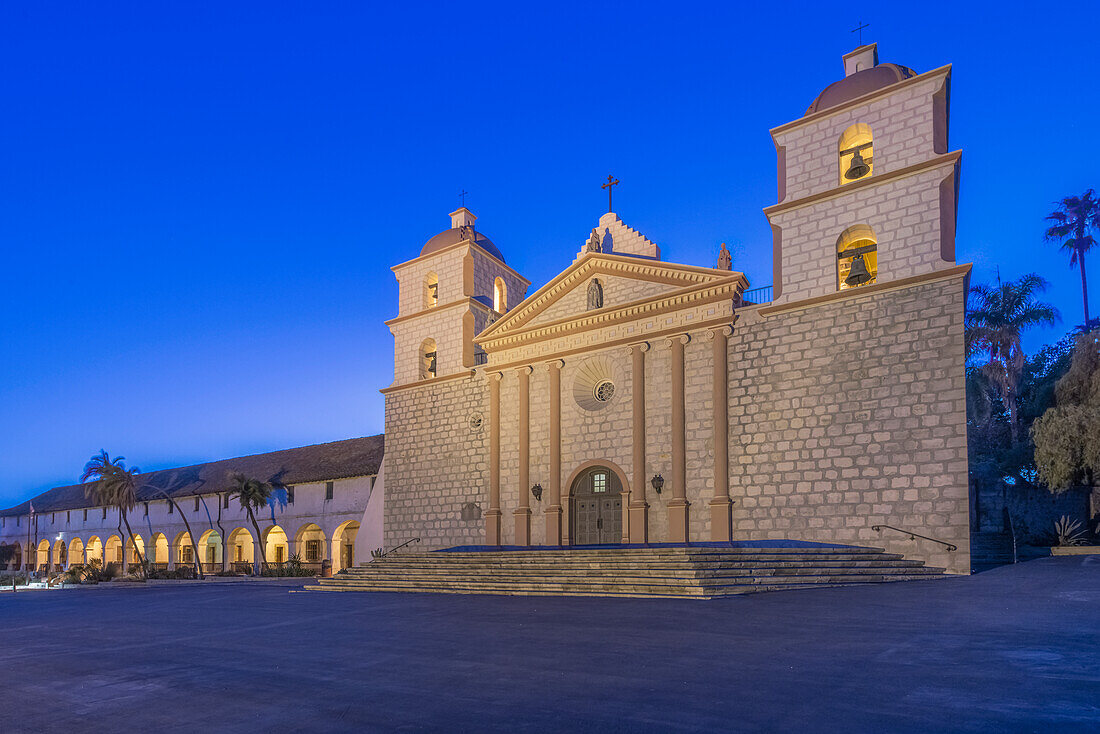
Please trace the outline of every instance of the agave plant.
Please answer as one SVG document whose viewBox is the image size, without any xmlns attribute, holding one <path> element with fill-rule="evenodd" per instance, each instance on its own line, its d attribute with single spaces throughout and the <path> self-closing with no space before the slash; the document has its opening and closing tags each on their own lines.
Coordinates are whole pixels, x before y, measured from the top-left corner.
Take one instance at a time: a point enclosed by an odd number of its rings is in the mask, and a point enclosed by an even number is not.
<svg viewBox="0 0 1100 734">
<path fill-rule="evenodd" d="M 1067 516 L 1063 515 L 1055 524 L 1055 533 L 1057 540 L 1058 546 L 1079 546 L 1085 544 L 1085 534 L 1083 530 L 1081 522 L 1077 520 L 1072 520 Z"/>
</svg>

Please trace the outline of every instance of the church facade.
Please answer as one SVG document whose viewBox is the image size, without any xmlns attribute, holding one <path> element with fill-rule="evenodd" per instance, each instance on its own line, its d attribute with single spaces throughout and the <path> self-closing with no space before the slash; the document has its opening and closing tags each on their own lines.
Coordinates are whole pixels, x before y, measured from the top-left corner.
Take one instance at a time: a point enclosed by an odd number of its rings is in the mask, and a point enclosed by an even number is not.
<svg viewBox="0 0 1100 734">
<path fill-rule="evenodd" d="M 716 267 L 665 262 L 657 245 L 610 212 L 601 217 L 570 266 L 535 291 L 463 208 L 452 214 L 452 226 L 427 242 L 418 256 L 393 268 L 399 284 L 398 315 L 388 323 L 395 339 L 394 382 L 387 388 L 383 542 L 388 548 L 418 536 L 426 549 L 460 545 L 523 546 L 719 542 L 778 538 L 882 547 L 960 574 L 970 571 L 963 323 L 969 266 L 955 263 L 954 240 L 960 153 L 948 149 L 949 66 L 920 74 L 900 65 L 880 63 L 873 43 L 844 56 L 845 77 L 823 90 L 803 117 L 771 130 L 778 160 L 778 201 L 764 210 L 773 231 L 774 278 L 770 296 L 761 297 L 722 249 Z"/>
</svg>

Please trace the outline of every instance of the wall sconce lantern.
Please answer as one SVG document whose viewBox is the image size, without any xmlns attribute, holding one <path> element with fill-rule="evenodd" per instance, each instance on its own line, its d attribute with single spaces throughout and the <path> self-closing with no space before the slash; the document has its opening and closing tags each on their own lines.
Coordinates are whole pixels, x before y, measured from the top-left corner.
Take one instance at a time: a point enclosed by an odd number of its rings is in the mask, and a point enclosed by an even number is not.
<svg viewBox="0 0 1100 734">
<path fill-rule="evenodd" d="M 541 501 L 543 490 L 540 484 L 536 484 L 532 486 L 531 491 L 536 501 Z"/>
<path fill-rule="evenodd" d="M 655 474 L 651 480 L 651 484 L 656 493 L 660 494 L 664 485 L 664 480 L 661 474 Z"/>
</svg>

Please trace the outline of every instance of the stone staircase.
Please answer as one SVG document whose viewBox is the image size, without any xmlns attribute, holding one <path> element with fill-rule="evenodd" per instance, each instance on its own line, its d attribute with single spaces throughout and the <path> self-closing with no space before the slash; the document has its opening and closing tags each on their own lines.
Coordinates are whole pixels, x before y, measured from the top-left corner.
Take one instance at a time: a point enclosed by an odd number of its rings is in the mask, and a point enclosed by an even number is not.
<svg viewBox="0 0 1100 734">
<path fill-rule="evenodd" d="M 639 597 L 704 599 L 758 592 L 898 581 L 945 579 L 943 570 L 875 548 L 818 545 L 797 547 L 690 547 L 417 552 L 394 554 L 347 570 L 305 588 L 314 591 L 367 591 L 472 594 Z"/>
</svg>

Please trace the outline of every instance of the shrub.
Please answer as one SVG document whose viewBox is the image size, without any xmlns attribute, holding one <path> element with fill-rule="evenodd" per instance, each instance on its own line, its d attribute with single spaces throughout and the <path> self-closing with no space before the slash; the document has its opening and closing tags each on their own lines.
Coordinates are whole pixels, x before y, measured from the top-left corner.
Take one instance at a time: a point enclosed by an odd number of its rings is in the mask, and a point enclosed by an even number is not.
<svg viewBox="0 0 1100 734">
<path fill-rule="evenodd" d="M 1076 520 L 1072 520 L 1067 516 L 1063 515 L 1055 524 L 1055 533 L 1057 545 L 1062 546 L 1077 546 L 1084 545 L 1085 541 L 1085 534 L 1080 521 Z"/>
</svg>

